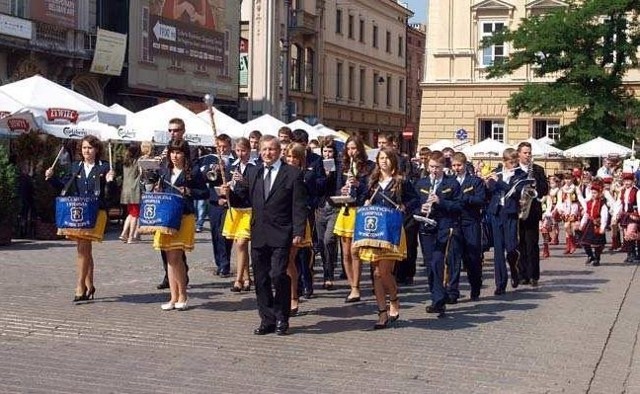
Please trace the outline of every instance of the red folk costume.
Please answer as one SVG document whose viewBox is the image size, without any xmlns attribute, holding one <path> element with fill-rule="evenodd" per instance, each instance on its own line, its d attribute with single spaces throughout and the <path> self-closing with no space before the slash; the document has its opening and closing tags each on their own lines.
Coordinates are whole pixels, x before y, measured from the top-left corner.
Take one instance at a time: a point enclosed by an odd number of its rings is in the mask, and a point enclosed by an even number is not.
<svg viewBox="0 0 640 394">
<path fill-rule="evenodd" d="M 635 181 L 633 173 L 624 173 L 623 178 L 626 187 L 621 190 L 617 207 L 617 213 L 616 217 L 618 222 L 624 233 L 624 248 L 627 252 L 627 257 L 624 261 L 628 263 L 635 262 L 640 262 L 639 242 L 640 240 L 639 228 L 640 222 L 640 207 L 638 203 L 638 188 L 633 184 Z"/>
<path fill-rule="evenodd" d="M 609 211 L 604 197 L 601 196 L 603 185 L 599 182 L 594 182 L 591 187 L 594 194 L 592 199 L 587 202 L 585 211 L 581 221 L 580 228 L 582 231 L 581 243 L 587 255 L 586 264 L 592 264 L 594 267 L 600 265 L 600 257 L 606 243 L 605 231 L 609 217 Z"/>
</svg>

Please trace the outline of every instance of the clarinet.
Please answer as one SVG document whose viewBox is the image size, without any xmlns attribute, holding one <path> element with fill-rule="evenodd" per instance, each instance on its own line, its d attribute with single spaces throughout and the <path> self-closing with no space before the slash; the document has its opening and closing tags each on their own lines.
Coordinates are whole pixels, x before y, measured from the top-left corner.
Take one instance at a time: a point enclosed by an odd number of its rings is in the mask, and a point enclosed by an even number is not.
<svg viewBox="0 0 640 394">
<path fill-rule="evenodd" d="M 351 162 L 350 169 L 349 169 L 347 181 L 349 181 L 349 178 L 355 178 L 357 175 L 357 170 L 355 160 L 352 159 Z M 349 196 L 355 199 L 356 197 L 356 189 L 352 184 L 349 188 Z M 344 208 L 345 206 L 345 211 L 344 216 L 349 216 L 350 214 L 350 208 L 348 203 L 345 203 Z"/>
</svg>

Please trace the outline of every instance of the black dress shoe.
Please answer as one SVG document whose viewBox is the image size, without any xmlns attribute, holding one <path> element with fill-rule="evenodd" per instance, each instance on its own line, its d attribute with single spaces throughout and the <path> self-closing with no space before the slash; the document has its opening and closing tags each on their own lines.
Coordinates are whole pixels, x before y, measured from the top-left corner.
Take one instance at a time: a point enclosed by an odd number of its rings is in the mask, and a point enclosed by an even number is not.
<svg viewBox="0 0 640 394">
<path fill-rule="evenodd" d="M 360 302 L 361 298 L 359 297 L 360 296 L 351 298 L 347 297 L 345 300 L 345 303 L 351 303 Z"/>
<path fill-rule="evenodd" d="M 170 288 L 168 278 L 165 277 L 163 281 L 159 284 L 158 284 L 156 288 L 159 290 L 166 289 Z"/>
<path fill-rule="evenodd" d="M 288 322 L 280 321 L 279 320 L 276 324 L 275 331 L 276 335 L 280 335 L 280 336 L 289 334 L 288 333 L 289 326 Z"/>
<path fill-rule="evenodd" d="M 311 299 L 313 295 L 313 289 L 305 288 L 302 294 L 305 299 Z"/>
<path fill-rule="evenodd" d="M 470 294 L 470 300 L 473 301 L 478 301 L 480 296 L 480 290 L 478 289 L 474 290 L 472 290 Z"/>
<path fill-rule="evenodd" d="M 497 296 L 503 295 L 505 294 L 505 290 L 503 289 L 497 289 L 494 291 L 494 295 Z"/>
<path fill-rule="evenodd" d="M 458 303 L 458 299 L 453 297 L 449 297 L 451 298 L 447 298 L 446 303 L 447 304 L 456 304 Z"/>
<path fill-rule="evenodd" d="M 600 260 L 598 259 L 594 259 L 592 263 L 592 266 L 600 266 Z"/>
<path fill-rule="evenodd" d="M 261 325 L 253 331 L 254 335 L 264 335 L 276 332 L 276 325 L 269 325 L 261 324 Z"/>
<path fill-rule="evenodd" d="M 531 283 L 530 279 L 521 279 L 520 282 L 520 284 L 525 285 L 529 285 Z"/>
<path fill-rule="evenodd" d="M 538 285 L 538 280 L 536 279 L 532 279 L 530 285 L 533 287 L 537 287 Z"/>
<path fill-rule="evenodd" d="M 440 316 L 444 315 L 445 311 L 445 309 L 444 305 L 440 306 L 436 305 L 430 305 L 426 307 L 426 313 L 431 314 L 437 314 Z"/>
<path fill-rule="evenodd" d="M 516 278 L 512 278 L 511 280 L 511 284 L 512 288 L 516 289 L 519 285 L 519 280 Z"/>
</svg>

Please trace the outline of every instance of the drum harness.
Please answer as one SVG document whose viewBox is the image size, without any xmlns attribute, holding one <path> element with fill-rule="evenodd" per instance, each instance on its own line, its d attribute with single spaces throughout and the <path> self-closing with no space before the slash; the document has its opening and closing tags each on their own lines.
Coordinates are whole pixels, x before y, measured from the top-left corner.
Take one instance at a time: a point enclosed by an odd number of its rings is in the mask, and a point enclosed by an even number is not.
<svg viewBox="0 0 640 394">
<path fill-rule="evenodd" d="M 72 184 L 77 176 L 79 175 L 83 168 L 83 162 L 79 162 L 77 169 L 73 172 L 71 178 L 67 182 L 61 191 L 60 196 L 64 197 L 67 193 Z M 96 176 L 95 179 L 94 194 L 97 199 L 100 196 L 101 190 L 100 176 Z"/>
</svg>

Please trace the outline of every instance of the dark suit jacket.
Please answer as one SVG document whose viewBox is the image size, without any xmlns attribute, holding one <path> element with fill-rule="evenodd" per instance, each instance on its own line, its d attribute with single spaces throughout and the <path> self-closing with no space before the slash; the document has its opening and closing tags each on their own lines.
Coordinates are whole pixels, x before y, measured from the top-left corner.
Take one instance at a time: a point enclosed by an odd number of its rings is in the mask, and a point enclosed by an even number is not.
<svg viewBox="0 0 640 394">
<path fill-rule="evenodd" d="M 472 223 L 476 223 L 479 225 L 482 218 L 482 209 L 484 208 L 486 201 L 486 187 L 484 181 L 480 178 L 471 174 L 467 174 L 461 186 L 461 199 L 462 205 L 461 218 L 461 222 L 465 224 Z"/>
<path fill-rule="evenodd" d="M 460 223 L 460 214 L 462 206 L 460 198 L 460 186 L 455 177 L 444 175 L 441 183 L 435 192 L 439 199 L 439 203 L 432 205 L 431 211 L 429 217 L 438 222 L 437 231 L 437 238 L 439 242 L 446 242 L 449 237 L 450 229 L 458 230 Z M 419 179 L 414 186 L 420 198 L 420 205 L 415 209 L 414 213 L 421 214 L 421 205 L 426 203 L 431 192 L 432 186 L 429 177 Z"/>
<path fill-rule="evenodd" d="M 515 191 L 509 198 L 505 198 L 504 205 L 500 210 L 500 200 L 504 192 L 505 196 L 517 182 L 527 178 L 527 174 L 520 168 L 516 168 L 515 172 L 509 180 L 509 184 L 503 181 L 503 174 L 498 174 L 498 180 L 489 179 L 487 183 L 487 189 L 492 195 L 492 197 L 487 210 L 491 215 L 497 215 L 501 213 L 510 214 L 517 214 L 519 210 L 519 201 L 521 192 L 524 186 L 524 184 L 517 185 Z"/>
<path fill-rule="evenodd" d="M 251 241 L 252 247 L 290 247 L 293 237 L 298 236 L 304 237 L 307 219 L 307 194 L 302 172 L 292 166 L 282 163 L 275 179 L 273 179 L 268 200 L 264 200 L 264 166 L 255 166 L 247 169 L 247 185 L 239 185 L 232 193 L 240 198 L 248 198 L 253 209 L 251 220 Z"/>
<path fill-rule="evenodd" d="M 322 157 L 312 152 L 307 152 L 306 163 L 304 171 L 304 179 L 308 192 L 308 204 L 311 209 L 314 210 L 318 207 L 320 201 L 325 192 L 327 178 L 324 169 L 323 161 Z"/>
<path fill-rule="evenodd" d="M 545 196 L 549 193 L 549 186 L 547 178 L 544 169 L 539 165 L 533 163 L 533 174 L 536 181 L 535 188 L 539 198 Z M 528 218 L 524 221 L 525 225 L 533 225 L 537 226 L 542 217 L 542 204 L 538 199 L 534 199 L 532 202 Z"/>
</svg>

